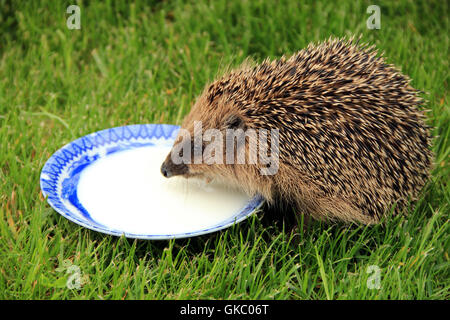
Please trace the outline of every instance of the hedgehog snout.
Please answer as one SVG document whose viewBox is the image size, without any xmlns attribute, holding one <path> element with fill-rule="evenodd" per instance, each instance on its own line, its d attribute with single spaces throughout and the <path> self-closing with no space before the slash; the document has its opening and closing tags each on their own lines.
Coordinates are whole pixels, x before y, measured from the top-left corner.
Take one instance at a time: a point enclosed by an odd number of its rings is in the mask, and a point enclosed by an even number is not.
<svg viewBox="0 0 450 320">
<path fill-rule="evenodd" d="M 179 164 L 174 164 L 169 154 L 165 161 L 162 164 L 160 170 L 163 176 L 167 178 L 178 175 L 183 175 L 187 173 L 188 173 L 188 169 L 187 165 L 183 163 Z"/>
<path fill-rule="evenodd" d="M 171 177 L 171 173 L 169 169 L 168 169 L 166 164 L 164 163 L 166 162 L 164 162 L 161 167 L 161 172 L 163 176 L 167 178 Z"/>
</svg>

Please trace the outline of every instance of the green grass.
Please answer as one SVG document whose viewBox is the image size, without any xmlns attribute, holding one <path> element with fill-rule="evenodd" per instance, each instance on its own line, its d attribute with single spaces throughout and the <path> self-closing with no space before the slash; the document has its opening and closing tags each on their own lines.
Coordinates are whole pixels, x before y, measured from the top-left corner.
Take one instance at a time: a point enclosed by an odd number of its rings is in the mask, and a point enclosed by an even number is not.
<svg viewBox="0 0 450 320">
<path fill-rule="evenodd" d="M 446 1 L 387 1 L 381 3 L 381 30 L 368 30 L 366 26 L 368 1 L 282 1 L 274 5 L 269 1 L 172 1 L 156 2 L 151 6 L 139 1 L 129 4 L 124 1 L 81 1 L 81 30 L 68 30 L 66 23 L 68 1 L 0 1 L 0 299 L 198 299 L 447 299 L 450 293 L 449 232 L 449 193 L 450 117 L 448 82 L 448 9 Z M 194 238 L 171 241 L 146 241 L 112 237 L 85 229 L 63 218 L 50 208 L 40 193 L 39 174 L 46 160 L 60 147 L 76 138 L 101 129 L 135 123 L 179 123 L 205 85 L 225 66 L 236 66 L 249 56 L 256 60 L 290 54 L 306 46 L 309 42 L 327 39 L 330 35 L 347 36 L 360 33 L 365 41 L 376 44 L 389 60 L 412 78 L 412 85 L 425 92 L 430 124 L 434 126 L 436 166 L 431 180 L 416 208 L 406 216 L 386 218 L 381 225 L 368 227 L 353 225 L 313 223 L 307 232 L 292 234 L 292 212 L 280 217 L 267 210 L 225 231 Z M 369 289 L 367 284 L 373 274 L 366 272 L 371 264 L 380 267 L 381 289 Z M 66 288 L 74 264 L 82 273 L 82 285 L 79 290 Z"/>
</svg>

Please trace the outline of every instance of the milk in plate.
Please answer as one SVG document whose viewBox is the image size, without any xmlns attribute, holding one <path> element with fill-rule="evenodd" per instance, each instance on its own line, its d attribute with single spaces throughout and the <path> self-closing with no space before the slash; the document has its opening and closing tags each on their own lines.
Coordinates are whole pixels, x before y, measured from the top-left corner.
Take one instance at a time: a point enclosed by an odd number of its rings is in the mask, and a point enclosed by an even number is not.
<svg viewBox="0 0 450 320">
<path fill-rule="evenodd" d="M 153 235 L 173 235 L 181 233 L 195 232 L 210 228 L 233 216 L 247 204 L 250 198 L 242 192 L 228 188 L 221 184 L 212 182 L 208 184 L 195 179 L 187 179 L 180 177 L 164 178 L 160 172 L 160 167 L 165 158 L 170 151 L 170 147 L 157 147 L 147 146 L 114 153 L 99 159 L 83 170 L 80 177 L 77 190 L 78 198 L 81 204 L 89 213 L 92 219 L 106 227 L 126 233 Z"/>
</svg>

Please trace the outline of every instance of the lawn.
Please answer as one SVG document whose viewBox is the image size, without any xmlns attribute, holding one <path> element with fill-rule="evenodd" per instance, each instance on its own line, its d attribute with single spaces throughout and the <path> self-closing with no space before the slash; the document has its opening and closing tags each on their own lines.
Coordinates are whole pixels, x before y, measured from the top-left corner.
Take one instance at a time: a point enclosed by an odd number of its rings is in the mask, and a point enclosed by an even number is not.
<svg viewBox="0 0 450 320">
<path fill-rule="evenodd" d="M 79 1 L 81 30 L 68 29 L 66 8 L 73 3 L 65 1 L 0 1 L 0 299 L 446 299 L 450 296 L 449 227 L 449 182 L 450 130 L 448 42 L 448 1 L 402 1 L 375 3 L 368 1 L 230 1 L 154 1 L 151 5 L 143 1 Z M 46 160 L 59 148 L 77 138 L 102 129 L 129 124 L 148 123 L 179 123 L 205 85 L 227 66 L 237 66 L 249 56 L 257 61 L 291 54 L 307 45 L 334 36 L 350 36 L 355 34 L 377 46 L 393 64 L 411 77 L 413 86 L 423 91 L 430 125 L 434 126 L 436 163 L 431 180 L 414 209 L 404 216 L 388 217 L 376 226 L 314 223 L 304 232 L 299 232 L 292 211 L 281 214 L 266 209 L 242 223 L 224 231 L 194 238 L 168 241 L 143 241 L 109 236 L 85 229 L 63 218 L 48 205 L 40 192 L 39 175 Z M 367 6 L 378 3 L 381 10 L 380 29 L 367 29 Z"/>
</svg>

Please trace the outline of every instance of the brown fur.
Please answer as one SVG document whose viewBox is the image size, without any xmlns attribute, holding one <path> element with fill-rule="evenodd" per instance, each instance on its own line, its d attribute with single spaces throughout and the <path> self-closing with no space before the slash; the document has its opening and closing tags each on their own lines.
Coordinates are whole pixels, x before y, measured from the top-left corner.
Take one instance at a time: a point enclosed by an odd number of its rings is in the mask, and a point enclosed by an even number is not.
<svg viewBox="0 0 450 320">
<path fill-rule="evenodd" d="M 218 80 L 207 86 L 181 125 L 192 133 L 194 120 L 202 121 L 203 129 L 214 128 L 225 130 L 231 116 L 242 118 L 245 128 L 278 128 L 280 133 L 280 166 L 277 174 L 273 176 L 262 176 L 259 171 L 260 165 L 190 164 L 184 176 L 201 176 L 208 179 L 222 179 L 245 190 L 249 194 L 261 193 L 268 202 L 281 201 L 294 205 L 299 213 L 308 213 L 317 219 L 355 221 L 367 224 L 378 222 L 381 216 L 396 203 L 396 212 L 400 212 L 410 200 L 415 200 L 428 178 L 432 164 L 431 139 L 428 126 L 424 122 L 424 113 L 417 108 L 422 102 L 417 91 L 409 85 L 409 79 L 398 71 L 394 66 L 386 64 L 373 48 L 362 45 L 353 40 L 332 39 L 317 45 L 310 45 L 287 59 L 283 57 L 275 61 L 265 60 L 262 64 L 252 67 L 247 65 L 239 69 L 228 73 Z"/>
</svg>

